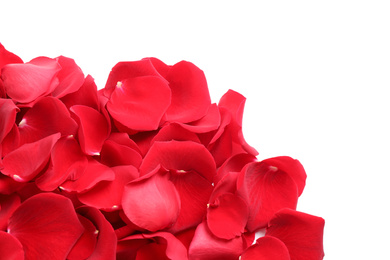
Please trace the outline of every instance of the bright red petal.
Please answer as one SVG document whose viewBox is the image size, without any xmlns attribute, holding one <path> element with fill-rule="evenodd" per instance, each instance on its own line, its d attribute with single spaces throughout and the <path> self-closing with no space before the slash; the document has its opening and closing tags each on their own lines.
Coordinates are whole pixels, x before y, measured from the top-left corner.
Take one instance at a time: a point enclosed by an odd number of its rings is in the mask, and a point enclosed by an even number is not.
<svg viewBox="0 0 390 260">
<path fill-rule="evenodd" d="M 4 99 L 0 98 L 0 144 L 1 144 L 4 138 L 11 130 L 15 123 L 16 115 L 16 114 L 19 110 L 12 100 L 8 99 Z"/>
<path fill-rule="evenodd" d="M 295 209 L 297 204 L 298 196 L 297 186 L 292 178 L 286 173 L 268 165 L 268 164 L 262 161 L 263 162 L 253 162 L 244 167 L 238 178 L 237 185 L 237 194 L 246 199 L 249 205 L 250 213 L 247 227 L 250 232 L 253 232 L 258 229 L 266 226 L 269 221 L 277 211 L 283 208 L 290 208 Z"/>
<path fill-rule="evenodd" d="M 92 76 L 88 75 L 87 76 L 84 80 L 83 85 L 75 92 L 69 94 L 61 98 L 61 101 L 66 105 L 68 109 L 74 105 L 81 105 L 88 106 L 97 110 L 98 108 L 98 102 L 97 87 Z"/>
<path fill-rule="evenodd" d="M 2 173 L 9 176 L 18 181 L 26 182 L 34 178 L 46 165 L 50 157 L 51 151 L 54 145 L 60 137 L 60 133 L 57 133 L 44 138 L 40 140 L 33 143 L 24 144 L 22 146 L 6 155 L 3 160 L 4 169 L 2 169 Z"/>
<path fill-rule="evenodd" d="M 119 82 L 107 104 L 107 109 L 112 117 L 121 124 L 133 130 L 142 131 L 148 131 L 157 129 L 164 114 L 171 102 L 171 91 L 166 81 L 162 78 L 149 76 L 150 77 L 141 77 L 129 79 Z"/>
<path fill-rule="evenodd" d="M 5 48 L 0 42 L 0 69 L 7 64 L 12 63 L 23 63 L 22 59 L 13 53 L 5 49 Z M 1 76 L 1 72 L 0 74 Z"/>
<path fill-rule="evenodd" d="M 257 260 L 259 259 L 264 260 L 290 260 L 289 252 L 285 244 L 277 238 L 269 236 L 265 236 L 258 239 L 255 244 L 251 246 L 241 255 L 240 260 Z"/>
<path fill-rule="evenodd" d="M 204 133 L 216 130 L 219 127 L 221 119 L 220 115 L 219 110 L 216 104 L 211 104 L 205 116 L 195 121 L 186 124 L 180 123 L 182 127 L 192 132 L 197 133 Z"/>
<path fill-rule="evenodd" d="M 102 147 L 101 156 L 101 162 L 106 165 L 111 167 L 123 165 L 131 165 L 138 168 L 142 161 L 142 157 L 138 151 L 126 145 L 118 143 L 113 140 L 108 139 L 104 143 Z M 128 136 L 127 134 L 127 138 L 129 138 Z"/>
<path fill-rule="evenodd" d="M 23 246 L 18 239 L 8 233 L 1 231 L 0 232 L 0 255 L 2 259 L 11 260 L 24 260 L 25 258 L 24 249 L 23 251 Z"/>
<path fill-rule="evenodd" d="M 49 93 L 58 84 L 58 80 L 56 77 L 57 73 L 60 71 L 61 67 L 56 60 L 45 57 L 38 57 L 25 64 L 9 64 L 3 67 L 1 75 L 7 95 L 16 102 L 28 103 L 33 101 L 39 97 Z"/>
<path fill-rule="evenodd" d="M 289 209 L 283 209 L 277 213 L 271 220 L 266 231 L 266 236 L 272 236 L 277 238 L 285 244 L 289 251 L 292 260 L 318 260 L 323 259 L 324 255 L 323 246 L 323 231 L 325 222 L 322 218 L 304 213 Z"/>
<path fill-rule="evenodd" d="M 77 120 L 79 125 L 78 133 L 78 137 L 80 144 L 80 146 L 85 154 L 90 155 L 99 155 L 104 142 L 108 137 L 110 129 L 107 121 L 105 117 L 96 110 L 87 106 L 80 105 L 72 106 L 70 110 L 77 116 Z"/>
<path fill-rule="evenodd" d="M 210 202 L 207 212 L 207 224 L 211 232 L 216 236 L 220 238 L 227 239 L 232 239 L 240 236 L 244 233 L 248 218 L 249 212 L 248 207 L 246 202 L 238 196 L 231 193 L 226 193 L 216 198 L 211 204 Z"/>
<path fill-rule="evenodd" d="M 201 70 L 193 64 L 185 61 L 182 61 L 172 66 L 167 75 L 166 78 L 169 82 L 172 93 L 172 102 L 166 113 L 166 120 L 170 122 L 174 122 L 187 123 L 195 121 L 205 116 L 211 104 L 211 101 L 205 76 L 202 70 Z"/>
<path fill-rule="evenodd" d="M 174 185 L 169 179 L 169 174 L 163 171 L 158 171 L 149 178 L 138 181 L 134 181 L 126 185 L 122 202 L 124 212 L 131 222 L 140 227 L 153 232 L 173 225 L 178 217 L 180 209 L 180 200 L 179 195 Z"/>
<path fill-rule="evenodd" d="M 65 259 L 73 246 L 84 231 L 83 227 L 80 223 L 74 209 L 71 201 L 63 196 L 51 193 L 43 193 L 34 196 L 23 202 L 10 218 L 8 227 L 9 233 L 18 239 L 21 243 L 25 251 L 26 259 Z"/>
<path fill-rule="evenodd" d="M 59 80 L 59 84 L 52 93 L 53 97 L 61 98 L 67 94 L 72 93 L 78 90 L 82 85 L 84 81 L 84 75 L 81 69 L 77 65 L 73 59 L 62 56 L 60 56 L 56 60 L 61 65 L 61 69 L 57 75 Z"/>
</svg>

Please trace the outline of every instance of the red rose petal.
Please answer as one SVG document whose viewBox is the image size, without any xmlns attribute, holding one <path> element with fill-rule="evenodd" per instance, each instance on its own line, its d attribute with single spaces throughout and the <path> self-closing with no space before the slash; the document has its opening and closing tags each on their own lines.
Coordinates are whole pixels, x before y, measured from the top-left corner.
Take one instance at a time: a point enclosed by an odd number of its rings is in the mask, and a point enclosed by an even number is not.
<svg viewBox="0 0 390 260">
<path fill-rule="evenodd" d="M 149 76 L 150 77 L 141 77 L 129 79 L 119 82 L 112 94 L 110 99 L 107 104 L 107 109 L 112 117 L 121 124 L 133 130 L 142 131 L 148 131 L 157 129 L 163 116 L 171 101 L 171 91 L 166 81 L 162 78 Z"/>
<path fill-rule="evenodd" d="M 8 96 L 17 102 L 26 103 L 32 102 L 39 97 L 49 93 L 58 85 L 58 80 L 56 77 L 57 73 L 60 71 L 61 67 L 56 60 L 45 57 L 38 57 L 25 64 L 8 64 L 3 67 L 1 76 L 3 80 L 4 87 Z"/>
<path fill-rule="evenodd" d="M 215 130 L 219 127 L 221 119 L 220 115 L 219 110 L 216 104 L 215 103 L 210 105 L 206 115 L 203 117 L 195 121 L 186 124 L 180 123 L 180 125 L 184 128 L 195 133 L 204 133 L 209 132 Z"/>
<path fill-rule="evenodd" d="M 290 175 L 290 176 L 295 182 L 298 188 L 298 195 L 300 196 L 302 193 L 304 189 L 307 175 L 301 163 L 297 160 L 287 156 L 281 156 L 277 157 L 271 158 L 264 160 L 264 163 L 266 163 L 271 166 L 275 167 L 285 172 Z"/>
<path fill-rule="evenodd" d="M 231 157 L 222 164 L 218 169 L 216 178 L 215 182 L 217 183 L 226 175 L 232 172 L 240 172 L 245 165 L 251 162 L 257 161 L 257 158 L 250 154 L 245 153 L 241 154 L 238 154 Z"/>
<path fill-rule="evenodd" d="M 87 76 L 84 80 L 83 85 L 75 92 L 68 94 L 60 99 L 66 105 L 68 109 L 74 105 L 82 105 L 87 106 L 93 108 L 97 110 L 99 106 L 98 103 L 97 87 L 92 76 L 88 75 Z"/>
<path fill-rule="evenodd" d="M 7 230 L 8 220 L 9 218 L 13 213 L 19 206 L 21 202 L 20 197 L 16 194 L 13 194 L 9 195 L 0 195 L 0 230 L 6 231 Z"/>
<path fill-rule="evenodd" d="M 62 56 L 55 58 L 60 65 L 61 69 L 57 75 L 59 80 L 59 84 L 52 93 L 53 97 L 61 98 L 67 94 L 72 93 L 78 90 L 82 85 L 84 81 L 84 75 L 81 69 L 77 65 L 73 59 Z"/>
<path fill-rule="evenodd" d="M 6 135 L 10 132 L 15 123 L 16 115 L 16 114 L 19 110 L 12 100 L 0 98 L 0 145 Z"/>
<path fill-rule="evenodd" d="M 83 153 L 78 143 L 73 136 L 62 138 L 55 144 L 51 152 L 51 164 L 46 172 L 42 175 L 36 179 L 36 183 L 39 188 L 44 191 L 52 191 L 55 189 L 68 179 L 74 180 L 79 178 L 84 172 L 86 168 L 88 163 L 88 159 Z"/>
<path fill-rule="evenodd" d="M 125 186 L 122 203 L 124 212 L 131 222 L 140 227 L 153 232 L 159 230 L 161 230 L 174 224 L 178 217 L 180 209 L 180 199 L 175 187 L 169 179 L 169 174 L 157 168 L 157 172 L 153 172 L 151 177 L 131 182 Z"/>
<path fill-rule="evenodd" d="M 24 144 L 22 146 L 6 155 L 3 159 L 4 170 L 2 168 L 2 173 L 9 176 L 18 181 L 26 182 L 34 178 L 44 167 L 48 161 L 50 156 L 51 151 L 54 145 L 60 137 L 60 133 L 57 133 L 44 138 L 40 140 L 33 143 Z"/>
<path fill-rule="evenodd" d="M 108 137 L 110 131 L 108 123 L 104 116 L 94 109 L 87 106 L 79 105 L 75 105 L 69 109 L 77 116 L 77 120 L 79 124 L 78 135 L 80 146 L 85 154 L 90 155 L 99 155 L 104 142 Z"/>
<path fill-rule="evenodd" d="M 132 165 L 138 168 L 142 161 L 142 157 L 138 151 L 128 146 L 120 144 L 112 140 L 106 140 L 102 146 L 101 155 L 101 162 L 106 165 L 111 167 L 123 165 Z"/>
<path fill-rule="evenodd" d="M 92 207 L 83 206 L 77 209 L 77 213 L 83 216 L 92 222 L 96 228 L 95 233 L 97 233 L 97 241 L 95 249 L 88 259 L 89 260 L 100 260 L 104 259 L 111 260 L 115 259 L 116 250 L 117 246 L 117 238 L 114 229 L 101 212 L 97 209 Z"/>
<path fill-rule="evenodd" d="M 1 231 L 0 232 L 0 255 L 2 259 L 11 260 L 24 260 L 25 258 L 25 254 L 23 248 L 23 246 L 18 239 L 8 233 Z"/>
<path fill-rule="evenodd" d="M 78 195 L 79 200 L 84 204 L 90 206 L 107 211 L 117 210 L 122 208 L 122 200 L 124 188 L 126 184 L 133 180 L 137 178 L 139 174 L 137 169 L 130 165 L 111 167 L 115 174 L 115 179 L 112 181 L 104 181 L 100 182 L 93 187 L 89 190 Z"/>
<path fill-rule="evenodd" d="M 289 209 L 282 209 L 271 219 L 266 232 L 266 236 L 272 236 L 277 238 L 285 244 L 289 251 L 292 260 L 313 259 L 323 259 L 324 255 L 323 246 L 323 231 L 325 222 L 322 218 L 304 213 Z"/>
<path fill-rule="evenodd" d="M 18 124 L 21 139 L 19 144 L 29 143 L 34 142 L 49 135 L 60 132 L 62 136 L 75 135 L 77 130 L 77 124 L 71 117 L 69 112 L 64 104 L 59 99 L 51 97 L 44 97 L 37 102 L 31 109 L 29 109 Z"/>
<path fill-rule="evenodd" d="M 259 259 L 266 260 L 290 260 L 289 252 L 285 244 L 277 238 L 269 236 L 265 236 L 258 239 L 255 244 L 251 246 L 241 255 L 240 260 L 255 260 Z"/>
<path fill-rule="evenodd" d="M 67 260 L 81 260 L 88 259 L 88 258 L 92 253 L 95 249 L 95 248 L 97 241 L 97 237 L 98 233 L 96 228 L 92 222 L 88 219 L 78 214 L 78 217 L 80 221 L 84 228 L 84 231 L 80 238 L 79 238 L 74 246 L 71 250 L 67 257 Z"/>
<path fill-rule="evenodd" d="M 78 193 L 87 191 L 93 187 L 98 183 L 102 181 L 111 181 L 115 179 L 115 174 L 112 169 L 107 166 L 102 164 L 95 160 L 90 158 L 86 168 L 82 175 L 78 179 L 74 180 L 69 180 L 63 183 L 60 188 L 69 191 L 74 191 Z"/>
<path fill-rule="evenodd" d="M 263 161 L 261 162 L 253 162 L 244 167 L 238 178 L 237 185 L 237 193 L 248 201 L 250 212 L 247 227 L 250 232 L 252 232 L 260 228 L 265 227 L 274 214 L 281 209 L 286 207 L 294 209 L 296 208 L 298 197 L 297 187 L 293 179 L 286 173 L 269 166 L 268 164 Z"/>
<path fill-rule="evenodd" d="M 173 140 L 180 141 L 191 141 L 200 143 L 198 136 L 194 133 L 190 131 L 185 129 L 184 127 L 180 125 L 175 123 L 171 123 L 171 124 L 166 125 L 160 129 L 151 142 L 152 144 L 157 141 L 169 141 Z"/>
<path fill-rule="evenodd" d="M 196 172 L 211 182 L 213 181 L 216 171 L 215 161 L 207 149 L 202 145 L 198 143 L 189 141 L 172 141 L 162 142 L 156 142 L 154 143 L 145 157 L 140 167 L 140 176 L 144 175 L 156 168 L 159 164 L 165 168 L 165 169 L 179 171 L 194 171 Z"/>
<path fill-rule="evenodd" d="M 5 66 L 6 64 L 15 63 L 23 63 L 22 59 L 13 53 L 5 49 L 5 48 L 0 42 L 0 76 L 1 74 L 1 68 Z"/>
<path fill-rule="evenodd" d="M 226 260 L 237 260 L 240 255 L 246 249 L 246 245 L 242 237 L 237 237 L 233 239 L 229 240 L 221 239 L 215 236 L 209 231 L 205 222 L 199 224 L 195 232 L 194 237 L 191 243 L 189 250 L 189 259 L 192 260 L 204 260 L 202 259 L 215 260 L 223 259 Z"/>
<path fill-rule="evenodd" d="M 25 251 L 25 255 L 26 259 L 65 259 L 73 246 L 82 234 L 84 229 L 77 217 L 71 201 L 63 196 L 51 193 L 43 193 L 34 196 L 23 202 L 10 218 L 8 227 L 9 233 L 18 239 L 21 243 Z"/>
<path fill-rule="evenodd" d="M 244 233 L 248 218 L 249 212 L 248 207 L 246 202 L 238 196 L 231 193 L 225 193 L 218 197 L 211 203 L 209 205 L 207 212 L 207 224 L 211 232 L 216 236 L 220 238 L 227 239 L 232 239 L 240 236 Z"/>
</svg>

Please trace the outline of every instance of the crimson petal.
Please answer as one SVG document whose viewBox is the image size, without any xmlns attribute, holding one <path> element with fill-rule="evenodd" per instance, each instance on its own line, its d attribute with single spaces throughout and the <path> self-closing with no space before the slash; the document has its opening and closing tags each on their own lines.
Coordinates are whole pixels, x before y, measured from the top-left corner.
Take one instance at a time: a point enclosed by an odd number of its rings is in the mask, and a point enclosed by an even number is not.
<svg viewBox="0 0 390 260">
<path fill-rule="evenodd" d="M 51 94 L 55 97 L 60 98 L 64 96 L 69 93 L 72 93 L 78 90 L 82 85 L 84 81 L 84 75 L 80 68 L 77 65 L 73 59 L 62 56 L 55 58 L 60 65 L 61 69 L 57 75 L 59 80 L 59 84 L 56 88 Z"/>
<path fill-rule="evenodd" d="M 51 151 L 54 145 L 60 137 L 60 133 L 57 133 L 44 138 L 40 140 L 33 143 L 24 144 L 22 146 L 6 155 L 3 160 L 4 169 L 2 169 L 2 173 L 9 176 L 18 181 L 26 182 L 34 178 L 46 165 L 50 157 Z"/>
<path fill-rule="evenodd" d="M 18 207 L 19 206 L 21 202 L 20 198 L 16 193 L 9 195 L 0 195 L 0 230 L 6 231 L 5 230 L 7 229 L 8 221 L 9 218 Z"/>
<path fill-rule="evenodd" d="M 184 128 L 195 133 L 204 133 L 209 132 L 215 130 L 219 127 L 221 119 L 220 113 L 218 108 L 216 104 L 215 103 L 210 105 L 206 115 L 203 117 L 195 121 L 186 124 L 182 123 L 179 124 Z"/>
<path fill-rule="evenodd" d="M 13 53 L 5 49 L 5 48 L 0 42 L 0 69 L 7 64 L 12 63 L 23 63 L 22 59 Z M 1 72 L 0 74 L 1 76 Z"/>
<path fill-rule="evenodd" d="M 323 259 L 324 255 L 323 246 L 323 232 L 325 221 L 320 217 L 315 216 L 289 209 L 282 209 L 271 219 L 266 231 L 266 236 L 272 236 L 277 238 L 285 244 L 289 251 L 292 260 L 310 260 L 314 259 L 318 260 Z"/>
<path fill-rule="evenodd" d="M 57 86 L 58 82 L 56 75 L 60 71 L 61 67 L 56 60 L 45 57 L 38 57 L 25 64 L 11 64 L 5 65 L 2 69 L 2 73 L 1 75 L 7 95 L 15 101 L 23 103 L 28 103 L 33 101 L 39 97 L 44 95 L 50 93 L 53 88 Z"/>
<path fill-rule="evenodd" d="M 264 260 L 290 260 L 289 252 L 285 244 L 277 238 L 269 236 L 258 238 L 255 244 L 251 246 L 241 255 L 240 260 L 255 260 L 259 259 Z"/>
<path fill-rule="evenodd" d="M 167 172 L 157 169 L 153 173 L 152 171 L 149 178 L 143 178 L 140 180 L 136 180 L 126 185 L 122 202 L 124 212 L 131 222 L 140 227 L 153 232 L 173 225 L 178 217 L 180 209 L 180 200 L 179 195 L 174 185 L 169 179 L 169 175 Z"/>
<path fill-rule="evenodd" d="M 287 173 L 278 170 L 274 167 L 270 166 L 263 161 L 259 162 L 253 162 L 244 167 L 239 176 L 237 182 L 237 193 L 248 201 L 250 212 L 247 227 L 250 232 L 253 232 L 257 229 L 265 227 L 274 214 L 281 209 L 286 207 L 294 209 L 296 208 L 298 197 L 297 187 L 294 181 Z"/>
<path fill-rule="evenodd" d="M 25 258 L 24 249 L 23 251 L 23 246 L 18 239 L 8 233 L 1 231 L 0 232 L 0 255 L 2 259 L 11 260 L 24 260 Z"/>
<path fill-rule="evenodd" d="M 90 155 L 99 155 L 104 142 L 107 138 L 109 134 L 110 129 L 107 121 L 105 117 L 96 110 L 90 107 L 81 105 L 75 105 L 69 109 L 77 116 L 77 120 L 79 124 L 78 135 L 80 146 L 85 154 Z"/>
<path fill-rule="evenodd" d="M 75 92 L 69 94 L 61 98 L 62 102 L 66 105 L 68 109 L 74 105 L 83 105 L 88 106 L 97 110 L 99 106 L 98 103 L 97 87 L 92 76 L 88 75 L 87 75 L 82 86 Z"/>
<path fill-rule="evenodd" d="M 84 231 L 83 227 L 78 219 L 72 203 L 68 198 L 52 193 L 43 193 L 34 196 L 23 202 L 10 218 L 8 228 L 9 233 L 18 239 L 24 247 L 26 259 L 65 259 L 73 246 Z"/>
<path fill-rule="evenodd" d="M 14 125 L 16 117 L 16 114 L 19 110 L 12 100 L 0 98 L 0 145 L 3 140 L 5 136 L 9 133 Z M 1 158 L 1 154 L 0 152 L 0 156 Z"/>
</svg>

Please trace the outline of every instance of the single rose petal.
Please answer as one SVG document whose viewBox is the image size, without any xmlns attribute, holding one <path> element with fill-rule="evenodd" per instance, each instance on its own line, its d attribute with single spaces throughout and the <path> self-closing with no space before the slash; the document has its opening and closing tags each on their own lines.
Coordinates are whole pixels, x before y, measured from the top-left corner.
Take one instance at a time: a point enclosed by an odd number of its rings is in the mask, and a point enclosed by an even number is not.
<svg viewBox="0 0 390 260">
<path fill-rule="evenodd" d="M 63 196 L 51 193 L 43 193 L 34 196 L 23 202 L 10 218 L 8 228 L 8 232 L 19 240 L 23 246 L 26 259 L 65 259 L 73 246 L 84 231 L 84 229 L 77 217 L 71 201 Z"/>
<path fill-rule="evenodd" d="M 20 135 L 20 145 L 33 142 L 52 134 L 60 132 L 62 136 L 75 135 L 77 130 L 77 124 L 71 117 L 69 112 L 64 104 L 59 99 L 52 97 L 44 97 L 34 104 L 32 108 L 28 110 L 18 124 Z"/>
<path fill-rule="evenodd" d="M 98 183 L 102 181 L 111 181 L 115 179 L 115 174 L 111 168 L 97 161 L 92 158 L 89 158 L 88 163 L 85 170 L 81 176 L 77 179 L 73 180 L 69 180 L 63 183 L 60 188 L 69 191 L 74 191 L 78 193 L 87 191 L 93 187 Z"/>
<path fill-rule="evenodd" d="M 210 202 L 207 212 L 207 224 L 211 232 L 216 236 L 220 238 L 227 239 L 232 239 L 240 236 L 244 233 L 248 218 L 249 214 L 247 203 L 243 199 L 238 196 L 231 193 L 225 193 L 216 198 L 211 204 Z"/>
<path fill-rule="evenodd" d="M 24 260 L 25 258 L 25 254 L 23 248 L 23 246 L 18 239 L 8 233 L 1 231 L 0 232 L 0 255 L 2 259 L 11 260 Z"/>
<path fill-rule="evenodd" d="M 215 181 L 217 183 L 226 175 L 232 172 L 240 172 L 245 165 L 251 162 L 257 161 L 257 158 L 253 155 L 245 153 L 241 154 L 237 154 L 231 157 L 222 164 L 218 169 Z"/>
<path fill-rule="evenodd" d="M 23 63 L 22 59 L 13 53 L 5 49 L 5 48 L 0 42 L 0 76 L 1 74 L 1 68 L 5 66 L 6 64 L 15 63 Z"/>
<path fill-rule="evenodd" d="M 172 122 L 189 123 L 200 119 L 205 116 L 211 104 L 211 101 L 205 76 L 202 70 L 201 70 L 192 63 L 185 61 L 181 61 L 172 66 L 166 76 L 166 78 L 169 82 L 169 85 L 172 92 L 172 101 L 166 113 L 166 121 Z"/>
<path fill-rule="evenodd" d="M 19 110 L 12 100 L 0 98 L 0 145 L 6 135 L 10 132 L 15 123 L 16 115 Z"/>
<path fill-rule="evenodd" d="M 82 71 L 73 59 L 62 56 L 55 58 L 60 65 L 62 69 L 58 72 L 57 76 L 59 80 L 59 84 L 52 93 L 53 97 L 61 98 L 67 94 L 72 93 L 78 90 L 82 85 L 84 81 L 84 75 Z"/>
<path fill-rule="evenodd" d="M 1 75 L 7 95 L 16 102 L 28 103 L 33 101 L 39 97 L 50 93 L 58 84 L 58 80 L 56 77 L 57 73 L 60 71 L 61 67 L 55 59 L 44 57 L 38 57 L 25 64 L 8 64 L 3 67 Z"/>
<path fill-rule="evenodd" d="M 139 77 L 125 80 L 118 83 L 107 104 L 107 109 L 112 117 L 122 125 L 133 130 L 142 131 L 148 131 L 157 129 L 164 114 L 171 102 L 171 91 L 166 81 L 160 77 L 149 76 L 147 77 Z"/>
<path fill-rule="evenodd" d="M 242 237 L 237 237 L 233 239 L 229 240 L 219 238 L 215 236 L 209 231 L 206 223 L 202 221 L 202 223 L 198 225 L 189 249 L 189 259 L 192 260 L 204 260 L 202 259 L 215 260 L 221 259 L 228 260 L 237 260 L 240 255 L 246 248 L 246 244 Z"/>
<path fill-rule="evenodd" d="M 82 193 L 78 194 L 78 198 L 83 204 L 107 211 L 117 210 L 122 208 L 122 198 L 124 195 L 123 193 L 125 185 L 131 181 L 136 179 L 139 175 L 138 170 L 134 167 L 130 165 L 124 165 L 110 168 L 115 172 L 115 179 L 112 181 L 104 181 L 97 183 L 94 187 L 87 191 Z"/>
<path fill-rule="evenodd" d="M 83 153 L 76 139 L 72 136 L 67 136 L 69 137 L 64 137 L 57 141 L 53 148 L 51 152 L 51 164 L 46 172 L 37 178 L 35 182 L 40 189 L 44 191 L 52 191 L 55 189 L 68 179 L 74 180 L 79 178 L 84 172 L 86 168 L 88 163 L 88 159 Z"/>
<path fill-rule="evenodd" d="M 247 164 L 241 171 L 237 181 L 237 194 L 246 199 L 248 203 L 250 211 L 247 227 L 250 232 L 252 232 L 267 225 L 269 221 L 276 212 L 283 208 L 288 208 L 295 209 L 297 204 L 298 196 L 297 186 L 292 178 L 288 174 L 273 167 L 262 161 Z"/>
<path fill-rule="evenodd" d="M 266 236 L 272 236 L 277 238 L 285 244 L 289 251 L 291 260 L 312 259 L 323 259 L 324 255 L 323 246 L 323 231 L 325 222 L 322 218 L 286 208 L 279 211 L 275 215 L 270 221 L 266 231 Z"/>
<path fill-rule="evenodd" d="M 99 106 L 98 103 L 97 87 L 92 76 L 88 75 L 87 76 L 84 80 L 83 85 L 75 92 L 68 94 L 60 99 L 66 105 L 68 109 L 74 105 L 82 105 L 90 107 L 97 110 Z"/>
<path fill-rule="evenodd" d="M 10 131 L 5 137 L 2 141 L 2 145 L 1 150 L 2 148 L 2 156 L 4 157 L 9 153 L 13 151 L 19 147 L 20 145 L 20 134 L 18 126 L 14 123 L 13 126 Z"/>
<path fill-rule="evenodd" d="M 107 138 L 110 131 L 108 123 L 104 116 L 94 109 L 87 106 L 79 105 L 75 105 L 69 109 L 76 115 L 79 126 L 78 133 L 78 137 L 80 144 L 80 146 L 85 154 L 90 155 L 99 155 L 104 142 Z"/>
<path fill-rule="evenodd" d="M 88 259 L 88 257 L 92 254 L 95 249 L 95 248 L 97 241 L 97 237 L 99 232 L 96 232 L 97 230 L 95 226 L 90 220 L 83 216 L 78 214 L 78 217 L 80 221 L 84 228 L 84 232 L 83 233 L 71 250 L 68 255 L 66 260 L 81 260 Z"/>
<path fill-rule="evenodd" d="M 140 153 L 136 150 L 128 146 L 120 144 L 112 140 L 106 140 L 102 146 L 101 155 L 101 162 L 106 165 L 111 167 L 123 165 L 130 165 L 134 166 L 138 168 L 142 161 L 142 157 Z"/>
<path fill-rule="evenodd" d="M 241 254 L 240 260 L 255 260 L 259 259 L 266 260 L 290 260 L 289 252 L 285 244 L 277 238 L 269 236 L 258 238 L 255 244 L 246 249 L 242 255 Z"/>
<path fill-rule="evenodd" d="M 6 231 L 8 223 L 8 219 L 19 206 L 21 202 L 20 198 L 16 193 L 9 195 L 0 195 L 0 230 Z"/>
<path fill-rule="evenodd" d="M 124 212 L 131 222 L 140 227 L 153 232 L 173 225 L 178 217 L 181 205 L 179 195 L 174 185 L 169 179 L 169 173 L 158 168 L 156 168 L 156 171 L 152 172 L 150 178 L 144 178 L 131 182 L 125 186 L 122 203 Z"/>
<path fill-rule="evenodd" d="M 205 116 L 195 121 L 187 123 L 187 124 L 182 123 L 178 123 L 184 128 L 195 133 L 204 133 L 216 130 L 219 127 L 221 119 L 220 115 L 219 110 L 216 104 L 215 103 L 210 105 L 208 110 Z"/>
<path fill-rule="evenodd" d="M 302 193 L 304 189 L 307 175 L 301 163 L 297 160 L 287 156 L 278 156 L 280 157 L 275 157 L 264 160 L 264 163 L 266 163 L 271 166 L 275 167 L 280 170 L 286 172 L 295 182 L 297 186 L 298 190 L 299 197 Z"/>
<path fill-rule="evenodd" d="M 160 165 L 166 169 L 181 172 L 190 171 L 194 171 L 202 176 L 211 182 L 213 181 L 216 172 L 216 168 L 214 160 L 212 156 L 204 146 L 198 143 L 190 141 L 174 141 L 158 142 L 154 142 L 144 159 L 140 167 L 140 174 L 141 176 L 146 174 Z"/>
<path fill-rule="evenodd" d="M 76 212 L 89 220 L 93 223 L 96 228 L 94 233 L 97 234 L 97 241 L 94 252 L 89 256 L 88 260 L 115 259 L 116 250 L 117 246 L 117 238 L 114 230 L 112 226 L 100 211 L 93 207 L 84 206 L 77 208 Z"/>
<path fill-rule="evenodd" d="M 50 157 L 51 151 L 54 145 L 60 137 L 60 132 L 46 137 L 40 140 L 33 143 L 24 144 L 22 146 L 6 155 L 3 159 L 4 168 L 2 169 L 2 173 L 9 176 L 18 181 L 26 182 L 34 178 L 46 165 Z"/>
</svg>

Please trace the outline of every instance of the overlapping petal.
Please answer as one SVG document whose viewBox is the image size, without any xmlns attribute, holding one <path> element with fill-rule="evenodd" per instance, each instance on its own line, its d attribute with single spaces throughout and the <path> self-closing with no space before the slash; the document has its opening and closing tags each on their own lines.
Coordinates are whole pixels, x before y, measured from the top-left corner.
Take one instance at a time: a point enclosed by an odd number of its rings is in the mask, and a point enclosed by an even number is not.
<svg viewBox="0 0 390 260">
<path fill-rule="evenodd" d="M 6 232 L 2 231 L 0 231 L 0 255 L 3 259 L 12 260 L 24 260 L 25 258 L 25 254 L 23 248 L 23 246 L 18 239 Z"/>
<path fill-rule="evenodd" d="M 241 255 L 240 260 L 257 260 L 259 259 L 264 260 L 291 260 L 290 255 L 288 250 L 285 244 L 277 238 L 269 236 L 258 238 L 255 244 L 251 246 Z"/>
<path fill-rule="evenodd" d="M 82 71 L 72 58 L 62 56 L 55 58 L 61 67 L 61 69 L 57 75 L 59 82 L 58 86 L 52 91 L 52 96 L 59 98 L 63 97 L 67 94 L 72 93 L 78 90 L 82 85 L 84 81 L 84 75 Z"/>
</svg>

